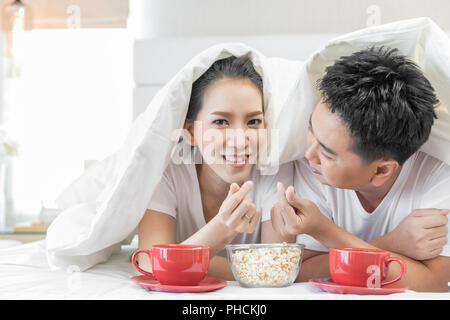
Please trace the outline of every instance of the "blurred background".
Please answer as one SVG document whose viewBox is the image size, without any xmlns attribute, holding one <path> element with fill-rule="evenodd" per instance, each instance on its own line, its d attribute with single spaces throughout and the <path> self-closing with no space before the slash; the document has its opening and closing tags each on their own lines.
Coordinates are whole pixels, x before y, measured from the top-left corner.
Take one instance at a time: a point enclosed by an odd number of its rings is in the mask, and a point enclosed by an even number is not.
<svg viewBox="0 0 450 320">
<path fill-rule="evenodd" d="M 0 230 L 43 232 L 56 213 L 54 201 L 58 194 L 85 170 L 92 163 L 103 159 L 120 147 L 134 119 L 145 109 L 155 93 L 193 56 L 213 44 L 228 41 L 244 42 L 267 55 L 299 60 L 305 60 L 326 41 L 342 34 L 368 27 L 416 17 L 429 17 L 450 35 L 450 0 L 166 0 L 4 0 L 0 2 L 2 8 L 0 42 L 2 56 L 0 86 Z"/>
</svg>

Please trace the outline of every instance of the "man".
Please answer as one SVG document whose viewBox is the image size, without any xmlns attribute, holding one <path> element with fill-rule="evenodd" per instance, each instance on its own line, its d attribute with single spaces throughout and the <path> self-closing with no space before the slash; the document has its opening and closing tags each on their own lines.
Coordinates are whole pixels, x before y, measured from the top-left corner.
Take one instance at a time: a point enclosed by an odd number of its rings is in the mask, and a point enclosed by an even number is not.
<svg viewBox="0 0 450 320">
<path fill-rule="evenodd" d="M 296 161 L 295 191 L 292 185 L 286 189 L 282 184 L 278 185 L 279 201 L 271 210 L 272 227 L 284 237 L 306 245 L 301 271 L 297 281 L 329 276 L 327 250 L 331 247 L 354 247 L 377 248 L 390 251 L 391 255 L 401 257 L 407 264 L 407 273 L 400 282 L 417 291 L 447 291 L 450 278 L 450 246 L 448 242 L 447 216 L 450 206 L 450 166 L 418 150 L 427 141 L 435 116 L 434 109 L 438 102 L 431 85 L 414 63 L 398 53 L 396 49 L 373 47 L 339 59 L 335 64 L 327 68 L 325 76 L 318 83 L 322 98 L 311 115 L 308 139 L 308 148 L 304 158 Z M 392 279 L 400 273 L 398 265 L 390 264 L 387 279 Z"/>
</svg>

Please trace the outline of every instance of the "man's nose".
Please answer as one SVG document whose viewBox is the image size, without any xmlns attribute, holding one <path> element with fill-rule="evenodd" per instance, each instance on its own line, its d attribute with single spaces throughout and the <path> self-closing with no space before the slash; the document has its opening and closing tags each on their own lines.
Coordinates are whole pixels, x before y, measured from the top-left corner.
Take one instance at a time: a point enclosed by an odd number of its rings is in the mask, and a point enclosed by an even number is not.
<svg viewBox="0 0 450 320">
<path fill-rule="evenodd" d="M 314 163 L 320 164 L 320 161 L 318 156 L 319 144 L 315 139 L 312 139 L 311 143 L 310 141 L 306 151 L 305 154 L 306 159 L 311 162 Z"/>
</svg>

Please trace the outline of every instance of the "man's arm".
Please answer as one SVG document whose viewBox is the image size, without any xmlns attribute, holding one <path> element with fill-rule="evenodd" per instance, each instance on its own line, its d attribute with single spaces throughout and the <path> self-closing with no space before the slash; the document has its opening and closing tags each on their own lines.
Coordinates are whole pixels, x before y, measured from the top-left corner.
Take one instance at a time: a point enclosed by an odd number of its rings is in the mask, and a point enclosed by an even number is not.
<svg viewBox="0 0 450 320">
<path fill-rule="evenodd" d="M 405 262 L 407 272 L 399 282 L 405 285 L 410 289 L 415 291 L 448 292 L 448 283 L 450 280 L 450 257 L 441 256 L 428 260 L 422 261 L 418 261 L 399 254 L 395 252 L 390 252 L 392 256 L 399 257 Z M 315 231 L 313 236 L 320 242 L 329 248 L 334 247 L 348 247 L 363 248 L 380 249 L 362 240 L 331 222 L 330 220 L 326 219 L 329 222 L 325 224 L 319 230 Z M 389 280 L 393 279 L 400 274 L 400 266 L 392 262 L 389 267 L 386 279 Z M 309 262 L 318 268 L 317 263 L 323 263 L 325 259 L 328 263 L 328 257 L 324 258 L 323 256 Z"/>
<path fill-rule="evenodd" d="M 274 213 L 272 217 L 272 221 L 275 230 L 283 236 L 306 233 L 313 237 L 327 247 L 346 247 L 369 248 L 375 249 L 378 248 L 362 240 L 338 226 L 324 216 L 313 202 L 297 197 L 294 192 L 293 188 L 288 188 L 285 193 L 282 185 L 279 191 L 287 196 L 274 206 Z M 391 252 L 392 256 L 396 256 L 403 259 L 407 267 L 407 272 L 400 282 L 407 286 L 412 290 L 420 291 L 447 292 L 450 279 L 450 258 L 441 256 L 427 261 L 417 261 L 401 255 L 395 252 Z M 316 277 L 319 272 L 326 273 L 328 265 L 328 258 L 326 254 L 316 255 L 304 260 L 298 280 L 307 280 Z M 387 277 L 388 280 L 395 278 L 400 272 L 399 266 L 393 263 L 389 266 Z"/>
<path fill-rule="evenodd" d="M 447 228 L 449 210 L 445 210 L 430 208 L 426 209 L 419 209 L 415 210 L 399 223 L 395 229 L 388 233 L 372 240 L 370 244 L 385 250 L 395 252 L 418 261 L 423 261 L 438 257 L 442 251 L 444 246 L 448 243 L 448 226 Z"/>
</svg>

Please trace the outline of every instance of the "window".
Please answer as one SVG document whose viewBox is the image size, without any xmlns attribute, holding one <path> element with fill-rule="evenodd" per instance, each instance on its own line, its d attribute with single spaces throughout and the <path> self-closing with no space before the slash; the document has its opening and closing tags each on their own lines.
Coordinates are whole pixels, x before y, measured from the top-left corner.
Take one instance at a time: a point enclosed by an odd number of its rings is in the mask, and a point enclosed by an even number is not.
<svg viewBox="0 0 450 320">
<path fill-rule="evenodd" d="M 132 120 L 132 42 L 126 29 L 63 29 L 61 30 L 33 30 L 27 35 L 25 55 L 22 75 L 16 79 L 5 79 L 4 84 L 4 108 L 6 126 L 11 134 L 18 141 L 20 154 L 13 162 L 11 191 L 14 205 L 14 220 L 21 216 L 37 216 L 43 203 L 46 207 L 55 207 L 54 201 L 61 191 L 83 172 L 86 162 L 90 160 L 101 160 L 119 148 L 129 130 Z"/>
</svg>

